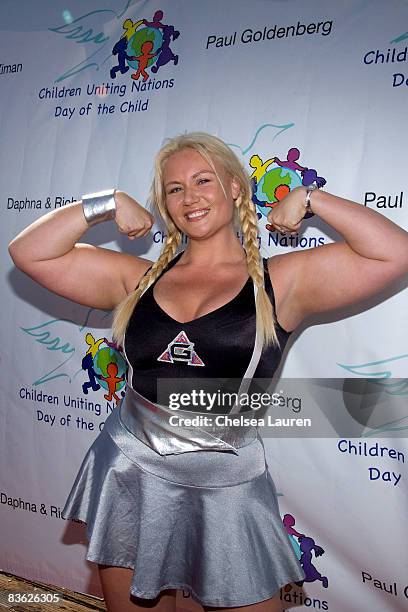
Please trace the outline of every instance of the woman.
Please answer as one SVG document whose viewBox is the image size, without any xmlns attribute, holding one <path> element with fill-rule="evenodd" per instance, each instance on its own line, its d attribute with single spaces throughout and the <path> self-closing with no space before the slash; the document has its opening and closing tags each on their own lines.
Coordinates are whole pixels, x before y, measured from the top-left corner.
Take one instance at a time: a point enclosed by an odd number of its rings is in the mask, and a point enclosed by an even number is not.
<svg viewBox="0 0 408 612">
<path fill-rule="evenodd" d="M 12 241 L 9 252 L 17 266 L 51 291 L 84 305 L 102 309 L 116 309 L 113 328 L 114 338 L 124 346 L 129 366 L 126 400 L 111 415 L 84 460 L 65 507 L 64 516 L 87 521 L 90 542 L 87 558 L 97 563 L 107 607 L 112 612 L 149 608 L 174 612 L 176 589 L 186 589 L 206 609 L 243 607 L 254 612 L 280 611 L 279 587 L 305 578 L 281 521 L 273 482 L 266 466 L 262 441 L 251 429 L 223 430 L 214 437 L 206 428 L 168 430 L 166 407 L 156 404 L 156 382 L 159 378 L 272 377 L 290 333 L 309 315 L 349 305 L 373 295 L 408 270 L 408 234 L 383 216 L 358 204 L 310 188 L 296 187 L 269 215 L 268 222 L 281 232 L 296 233 L 308 209 L 343 236 L 345 241 L 272 257 L 263 265 L 258 251 L 256 211 L 251 201 L 250 182 L 238 159 L 221 140 L 203 133 L 191 133 L 170 140 L 158 153 L 151 196 L 168 228 L 168 238 L 157 262 L 77 242 L 90 224 L 115 216 L 119 231 L 132 239 L 147 235 L 154 221 L 150 214 L 126 193 L 116 191 L 116 211 L 110 195 L 74 203 L 38 219 Z M 238 241 L 233 216 L 238 215 L 245 247 Z M 189 239 L 185 251 L 175 257 L 183 232 Z"/>
</svg>

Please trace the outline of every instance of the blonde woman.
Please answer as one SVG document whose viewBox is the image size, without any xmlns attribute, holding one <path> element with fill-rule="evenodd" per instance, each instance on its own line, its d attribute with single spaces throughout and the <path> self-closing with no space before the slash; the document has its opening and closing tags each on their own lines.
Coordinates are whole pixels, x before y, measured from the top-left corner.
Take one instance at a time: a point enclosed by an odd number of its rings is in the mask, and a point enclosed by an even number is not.
<svg viewBox="0 0 408 612">
<path fill-rule="evenodd" d="M 383 216 L 360 205 L 323 192 L 300 187 L 292 191 L 269 215 L 269 223 L 282 232 L 297 233 L 308 208 L 341 235 L 344 241 L 308 250 L 273 256 L 263 263 L 258 250 L 256 214 L 252 203 L 249 179 L 237 158 L 221 140 L 204 133 L 190 133 L 168 141 L 157 155 L 151 199 L 168 228 L 167 240 L 157 262 L 77 242 L 90 225 L 114 217 L 119 230 L 131 239 L 149 234 L 154 218 L 130 196 L 120 191 L 87 198 L 41 217 L 15 238 L 8 248 L 16 265 L 36 281 L 59 295 L 93 308 L 115 310 L 113 334 L 124 347 L 129 367 L 126 397 L 109 418 L 85 458 L 64 509 L 64 516 L 86 521 L 89 540 L 87 559 L 97 563 L 108 611 L 129 612 L 146 607 L 163 612 L 174 612 L 177 589 L 187 590 L 206 610 L 243 607 L 254 612 L 280 612 L 279 588 L 305 577 L 281 523 L 274 484 L 266 465 L 262 442 L 254 428 L 222 429 L 214 436 L 208 428 L 169 428 L 169 408 L 157 403 L 156 382 L 162 378 L 185 379 L 273 377 L 289 334 L 308 316 L 349 305 L 375 294 L 408 270 L 408 234 Z M 242 246 L 237 237 L 234 218 L 238 217 L 244 241 Z M 176 256 L 183 233 L 188 237 L 187 248 Z"/>
</svg>

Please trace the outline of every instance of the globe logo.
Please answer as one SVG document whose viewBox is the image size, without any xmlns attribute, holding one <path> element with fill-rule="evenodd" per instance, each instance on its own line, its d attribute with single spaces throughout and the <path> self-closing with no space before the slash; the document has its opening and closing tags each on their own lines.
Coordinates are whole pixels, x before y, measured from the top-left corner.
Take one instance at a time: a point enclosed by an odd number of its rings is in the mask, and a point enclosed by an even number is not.
<svg viewBox="0 0 408 612">
<path fill-rule="evenodd" d="M 95 372 L 98 377 L 98 383 L 107 391 L 109 390 L 108 382 L 99 377 L 100 376 L 106 378 L 113 374 L 118 377 L 122 377 L 124 380 L 118 383 L 117 382 L 116 390 L 120 390 L 126 383 L 126 375 L 127 365 L 122 355 L 116 349 L 107 346 L 99 349 L 95 355 L 93 362 L 93 367 Z M 117 373 L 113 371 L 117 369 Z M 113 366 L 109 364 L 114 364 Z"/>
<path fill-rule="evenodd" d="M 144 82 L 148 80 L 150 76 L 146 69 L 150 68 L 153 74 L 157 74 L 161 68 L 171 62 L 176 66 L 180 57 L 172 51 L 173 42 L 180 36 L 180 32 L 170 25 L 163 22 L 164 15 L 162 10 L 156 10 L 151 21 L 144 18 L 134 21 L 130 18 L 125 19 L 123 26 L 124 32 L 112 49 L 112 54 L 116 57 L 117 65 L 111 67 L 110 72 L 111 79 L 115 79 L 118 72 L 125 74 L 131 68 L 136 71 L 129 76 L 136 81 L 142 76 Z"/>
<path fill-rule="evenodd" d="M 146 49 L 152 54 L 158 50 L 162 46 L 163 38 L 162 34 L 158 28 L 146 27 L 135 32 L 128 42 L 126 52 L 128 56 L 136 57 L 140 57 Z M 127 60 L 128 64 L 135 70 L 138 68 L 139 64 L 138 60 Z M 156 55 L 147 60 L 147 67 L 149 67 L 156 62 L 157 57 Z"/>
<path fill-rule="evenodd" d="M 286 195 L 296 187 L 300 186 L 302 183 L 301 177 L 292 169 L 278 166 L 275 166 L 263 175 L 256 187 L 255 195 L 259 203 L 257 208 L 262 215 L 266 217 L 273 206 L 278 204 Z"/>
</svg>

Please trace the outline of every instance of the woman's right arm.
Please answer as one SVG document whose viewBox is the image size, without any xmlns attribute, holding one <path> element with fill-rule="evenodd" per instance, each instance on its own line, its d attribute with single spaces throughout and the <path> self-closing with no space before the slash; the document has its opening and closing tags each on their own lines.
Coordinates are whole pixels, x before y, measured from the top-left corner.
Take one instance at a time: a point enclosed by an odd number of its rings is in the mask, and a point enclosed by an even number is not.
<svg viewBox="0 0 408 612">
<path fill-rule="evenodd" d="M 9 243 L 9 252 L 16 266 L 37 282 L 53 292 L 80 304 L 94 308 L 113 309 L 136 287 L 140 279 L 151 264 L 149 260 L 115 251 L 77 242 L 89 227 L 83 213 L 81 200 L 46 214 L 27 227 Z M 115 195 L 116 207 L 116 223 L 120 232 L 132 239 L 148 234 L 153 224 L 152 215 L 124 192 L 117 191 Z"/>
</svg>

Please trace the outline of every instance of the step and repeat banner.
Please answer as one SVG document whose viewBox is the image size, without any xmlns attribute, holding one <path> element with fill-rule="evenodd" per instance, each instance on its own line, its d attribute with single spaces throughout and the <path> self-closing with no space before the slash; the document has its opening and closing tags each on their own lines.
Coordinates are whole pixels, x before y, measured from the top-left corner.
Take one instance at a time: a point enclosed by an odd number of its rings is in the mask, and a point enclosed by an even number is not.
<svg viewBox="0 0 408 612">
<path fill-rule="evenodd" d="M 300 236 L 287 238 L 267 228 L 267 213 L 292 188 L 316 180 L 330 192 L 355 200 L 408 229 L 406 162 L 408 83 L 408 3 L 402 0 L 290 0 L 149 0 L 3 1 L 0 5 L 0 128 L 3 321 L 1 383 L 0 569 L 29 578 L 101 596 L 95 566 L 85 561 L 86 537 L 83 524 L 64 520 L 60 513 L 84 454 L 123 394 L 123 381 L 112 391 L 106 380 L 95 381 L 95 373 L 107 379 L 107 364 L 116 362 L 119 377 L 125 377 L 124 357 L 111 342 L 111 313 L 82 307 L 46 291 L 14 267 L 7 253 L 7 243 L 29 223 L 91 192 L 116 186 L 146 203 L 154 155 L 166 138 L 191 130 L 205 130 L 224 139 L 240 158 L 252 177 L 259 222 L 259 243 L 264 256 L 317 247 L 340 238 L 316 217 L 306 220 Z M 280 589 L 282 603 L 287 609 L 373 612 L 408 609 L 407 442 L 408 417 L 400 407 L 407 393 L 408 351 L 407 291 L 403 280 L 368 303 L 314 320 L 293 334 L 280 372 L 284 378 L 317 379 L 313 394 L 325 423 L 325 436 L 310 438 L 265 438 L 268 465 L 277 486 L 282 519 L 306 574 L 306 581 Z M 156 259 L 165 238 L 165 230 L 157 223 L 148 237 L 130 243 L 111 222 L 89 229 L 82 241 Z M 293 396 L 281 407 L 284 416 L 301 415 L 301 403 Z M 177 603 L 187 610 L 197 606 L 185 592 Z M 366 385 L 375 378 L 378 388 L 368 394 Z"/>
</svg>

